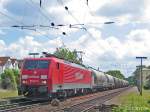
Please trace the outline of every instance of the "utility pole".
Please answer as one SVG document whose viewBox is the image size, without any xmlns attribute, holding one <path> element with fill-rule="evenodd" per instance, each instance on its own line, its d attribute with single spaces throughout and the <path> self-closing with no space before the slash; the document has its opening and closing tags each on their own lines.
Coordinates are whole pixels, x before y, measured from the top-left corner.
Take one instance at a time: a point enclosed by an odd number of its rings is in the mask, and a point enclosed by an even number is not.
<svg viewBox="0 0 150 112">
<path fill-rule="evenodd" d="M 143 83 L 143 71 L 142 73 L 143 64 L 142 66 L 143 62 L 142 64 L 143 59 L 147 59 L 147 57 L 136 57 L 136 59 L 140 59 L 141 63 L 139 64 L 141 64 L 140 69 L 140 86 L 139 91 L 140 89 L 140 94 L 142 97 L 142 93 Z"/>
</svg>

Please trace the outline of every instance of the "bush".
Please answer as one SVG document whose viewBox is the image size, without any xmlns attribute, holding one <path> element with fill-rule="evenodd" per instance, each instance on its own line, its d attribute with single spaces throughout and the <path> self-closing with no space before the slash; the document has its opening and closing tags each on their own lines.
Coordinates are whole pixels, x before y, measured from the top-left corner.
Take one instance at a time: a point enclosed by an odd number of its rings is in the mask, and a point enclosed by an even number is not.
<svg viewBox="0 0 150 112">
<path fill-rule="evenodd" d="M 2 87 L 1 84 L 1 73 L 0 76 L 0 89 Z"/>
<path fill-rule="evenodd" d="M 20 81 L 20 71 L 17 69 L 12 69 L 13 72 L 15 77 L 16 84 L 19 85 Z"/>
<path fill-rule="evenodd" d="M 150 89 L 150 80 L 147 80 L 144 85 L 144 89 Z"/>
<path fill-rule="evenodd" d="M 5 72 L 1 74 L 1 82 L 2 88 L 7 89 L 16 89 L 17 87 L 16 78 L 13 70 L 11 69 L 7 69 L 4 71 Z"/>
</svg>

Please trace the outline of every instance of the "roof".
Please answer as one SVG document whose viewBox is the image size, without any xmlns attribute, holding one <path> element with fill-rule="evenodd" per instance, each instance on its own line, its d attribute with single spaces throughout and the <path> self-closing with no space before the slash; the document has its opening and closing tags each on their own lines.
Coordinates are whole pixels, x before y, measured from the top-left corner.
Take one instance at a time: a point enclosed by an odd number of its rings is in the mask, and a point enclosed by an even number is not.
<svg viewBox="0 0 150 112">
<path fill-rule="evenodd" d="M 21 68 L 23 64 L 23 60 L 17 60 L 18 62 L 18 67 Z"/>
<path fill-rule="evenodd" d="M 9 57 L 0 57 L 0 66 L 4 66 L 8 60 L 9 59 L 11 58 Z"/>
<path fill-rule="evenodd" d="M 144 68 L 141 70 L 146 71 L 150 71 L 150 69 L 148 68 Z"/>
<path fill-rule="evenodd" d="M 21 65 L 23 61 L 24 60 L 18 60 L 14 58 L 6 57 L 0 57 L 0 66 L 4 66 L 10 58 L 12 64 L 13 64 L 17 61 L 20 66 L 21 66 Z"/>
<path fill-rule="evenodd" d="M 18 59 L 11 59 L 11 63 L 14 64 L 17 60 Z"/>
</svg>

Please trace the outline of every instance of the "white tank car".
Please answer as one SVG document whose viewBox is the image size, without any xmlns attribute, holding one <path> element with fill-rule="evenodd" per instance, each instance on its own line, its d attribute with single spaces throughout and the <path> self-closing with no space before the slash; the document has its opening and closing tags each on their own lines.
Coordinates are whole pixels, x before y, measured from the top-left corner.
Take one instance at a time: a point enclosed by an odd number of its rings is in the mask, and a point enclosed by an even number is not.
<svg viewBox="0 0 150 112">
<path fill-rule="evenodd" d="M 104 90 L 105 89 L 111 89 L 124 87 L 129 85 L 128 81 L 114 77 L 110 75 L 103 73 L 105 72 L 100 71 L 92 70 L 93 71 L 92 74 L 92 78 L 93 76 L 92 81 L 93 79 L 92 84 L 92 88 Z"/>
<path fill-rule="evenodd" d="M 105 76 L 104 72 L 93 70 L 93 88 L 100 89 L 106 89 L 108 85 L 108 79 L 106 75 Z"/>
<path fill-rule="evenodd" d="M 108 89 L 112 89 L 116 87 L 115 86 L 114 77 L 110 75 L 106 74 L 105 75 L 107 76 L 108 80 L 107 87 Z"/>
<path fill-rule="evenodd" d="M 124 85 L 125 87 L 129 85 L 129 82 L 125 80 L 124 81 Z"/>
<path fill-rule="evenodd" d="M 114 78 L 115 88 L 118 88 L 119 86 L 119 79 L 115 77 Z"/>
</svg>

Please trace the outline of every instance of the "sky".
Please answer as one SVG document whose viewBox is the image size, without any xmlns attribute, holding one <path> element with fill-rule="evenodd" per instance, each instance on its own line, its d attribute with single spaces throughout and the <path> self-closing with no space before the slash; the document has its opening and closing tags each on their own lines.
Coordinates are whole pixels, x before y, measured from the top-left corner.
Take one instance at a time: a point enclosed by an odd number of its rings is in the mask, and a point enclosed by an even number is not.
<svg viewBox="0 0 150 112">
<path fill-rule="evenodd" d="M 116 69 L 121 71 L 126 77 L 131 76 L 136 67 L 141 61 L 134 58 L 137 56 L 146 56 L 150 59 L 150 6 L 150 0 L 88 0 L 88 4 L 86 0 L 43 0 L 40 8 L 40 0 L 0 0 L 0 56 L 9 56 L 21 59 L 27 57 L 30 52 L 38 52 L 40 53 L 44 51 L 52 53 L 56 50 L 57 47 L 65 46 L 73 51 L 75 49 L 84 52 L 83 59 L 84 64 L 98 68 L 103 71 L 112 70 Z M 144 61 L 144 65 L 150 65 L 149 59 Z M 29 26 L 24 28 L 18 27 L 11 27 L 16 26 Z M 112 24 L 105 24 L 105 22 L 115 22 Z M 66 35 L 62 35 L 64 31 Z"/>
</svg>

